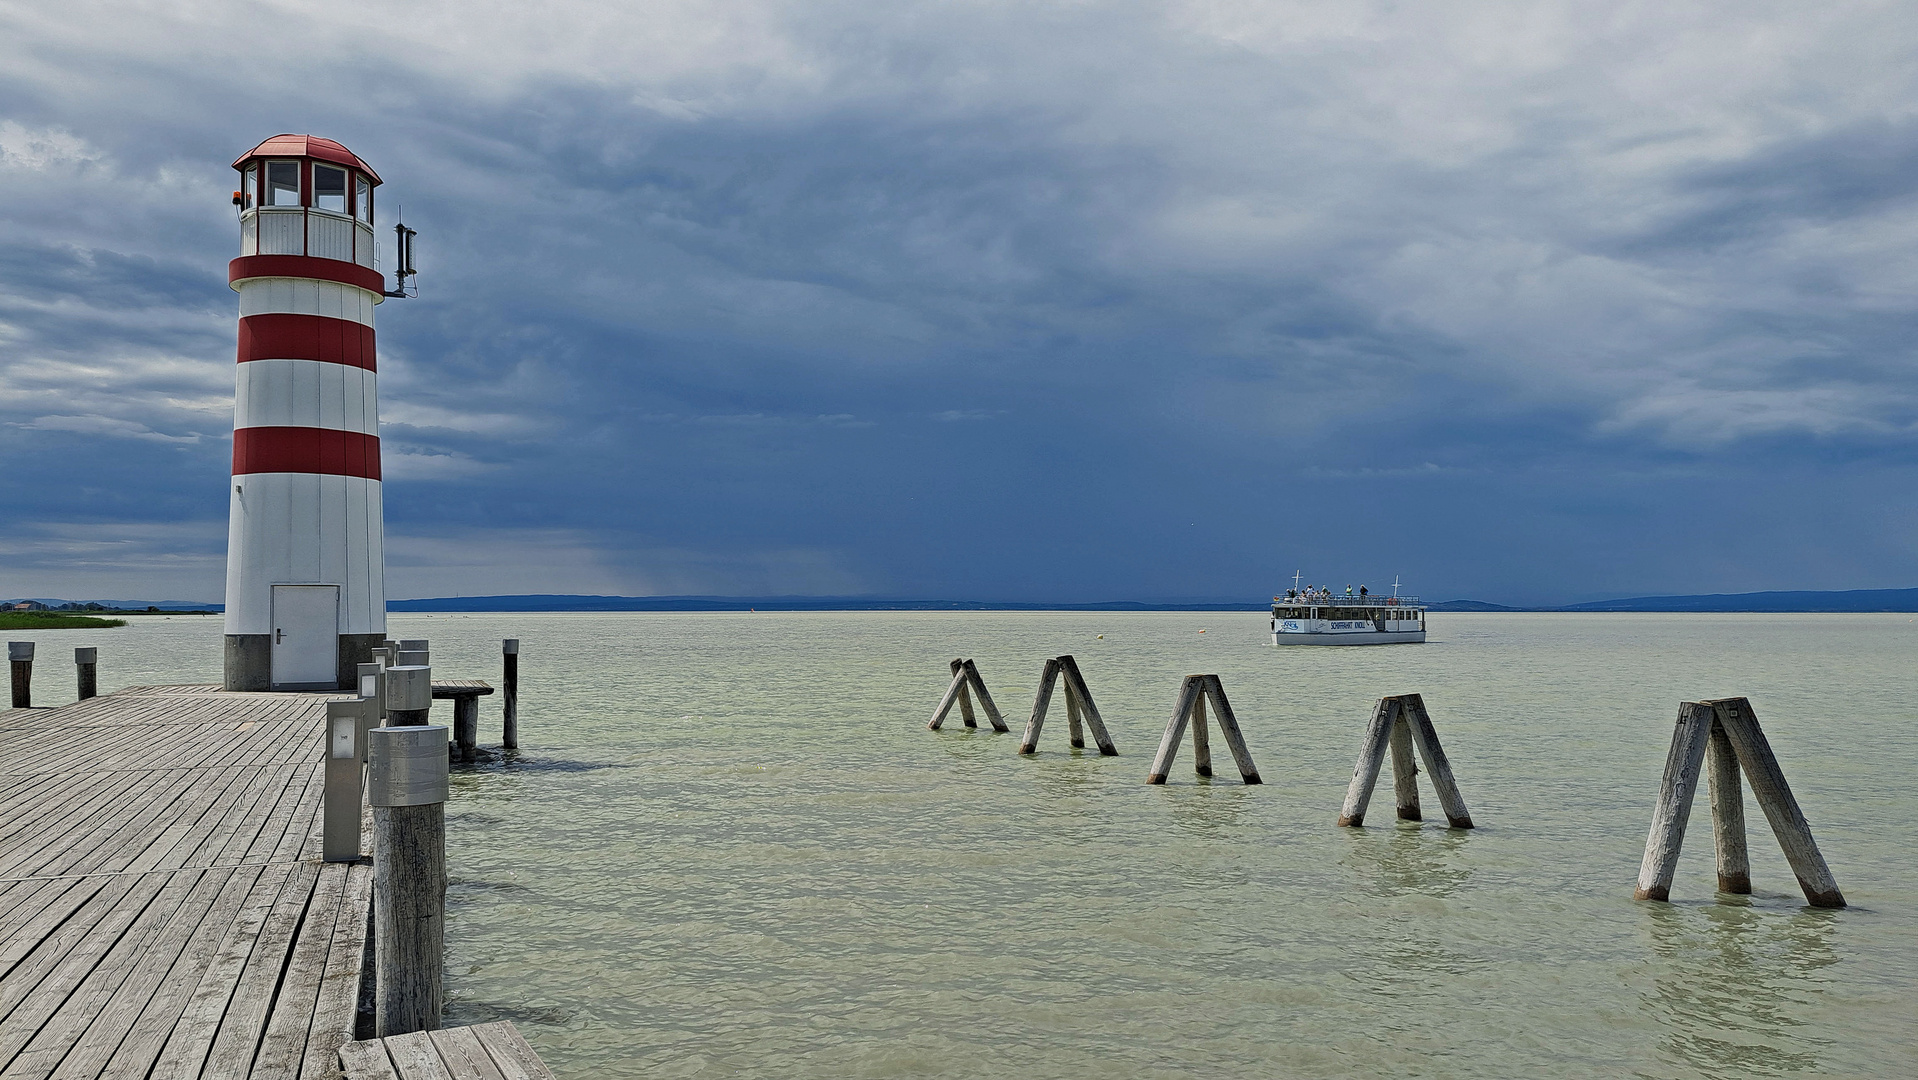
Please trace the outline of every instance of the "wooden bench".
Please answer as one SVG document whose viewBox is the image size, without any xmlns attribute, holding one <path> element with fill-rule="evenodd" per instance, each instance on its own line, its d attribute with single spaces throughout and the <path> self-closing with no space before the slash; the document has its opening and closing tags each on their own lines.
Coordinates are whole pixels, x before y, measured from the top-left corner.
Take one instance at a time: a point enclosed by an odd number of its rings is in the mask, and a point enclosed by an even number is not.
<svg viewBox="0 0 1918 1080">
<path fill-rule="evenodd" d="M 432 682 L 432 700 L 450 700 L 454 702 L 454 715 L 453 740 L 450 751 L 462 762 L 472 763 L 477 757 L 478 697 L 494 694 L 493 688 L 482 680 L 447 680 Z"/>
<path fill-rule="evenodd" d="M 472 1080 L 557 1080 L 511 1023 L 500 1021 L 468 1027 L 459 1027 L 346 1043 L 338 1049 L 339 1062 L 346 1080 Z"/>
</svg>

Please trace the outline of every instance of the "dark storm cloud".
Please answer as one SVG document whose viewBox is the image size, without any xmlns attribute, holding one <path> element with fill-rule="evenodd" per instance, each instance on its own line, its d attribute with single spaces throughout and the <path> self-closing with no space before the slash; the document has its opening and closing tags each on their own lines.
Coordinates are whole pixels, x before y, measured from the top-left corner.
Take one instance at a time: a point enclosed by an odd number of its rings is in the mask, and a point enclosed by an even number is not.
<svg viewBox="0 0 1918 1080">
<path fill-rule="evenodd" d="M 1576 5 L 1434 11 L 1260 4 L 437 6 L 211 4 L 170 13 L 87 3 L 0 19 L 0 408 L 12 542 L 37 545 L 34 594 L 61 592 L 59 538 L 121 523 L 131 538 L 115 573 L 173 596 L 216 591 L 232 349 L 230 158 L 286 129 L 341 138 L 387 177 L 380 207 L 421 229 L 422 296 L 380 309 L 381 375 L 394 595 L 483 591 L 876 592 L 1020 599 L 1256 595 L 1289 575 L 1409 577 L 1424 590 L 1536 601 L 1644 591 L 1905 584 L 1910 577 L 1913 284 L 1911 29 L 1870 7 L 1761 19 L 1733 6 L 1602 18 Z M 1696 513 L 1736 526 L 1705 536 L 1669 526 Z M 107 557 L 74 549 L 93 582 Z"/>
</svg>

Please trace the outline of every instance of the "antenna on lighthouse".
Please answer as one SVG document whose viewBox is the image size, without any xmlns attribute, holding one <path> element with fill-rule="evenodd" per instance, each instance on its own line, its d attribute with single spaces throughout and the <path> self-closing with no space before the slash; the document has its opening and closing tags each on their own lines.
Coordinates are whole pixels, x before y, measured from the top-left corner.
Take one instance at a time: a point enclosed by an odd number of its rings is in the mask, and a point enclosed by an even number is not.
<svg viewBox="0 0 1918 1080">
<path fill-rule="evenodd" d="M 418 297 L 416 284 L 409 292 L 409 278 L 416 276 L 417 272 L 414 262 L 414 237 L 418 234 L 401 221 L 395 223 L 396 243 L 396 264 L 394 272 L 394 288 L 382 294 L 387 297 L 397 298 Z"/>
</svg>

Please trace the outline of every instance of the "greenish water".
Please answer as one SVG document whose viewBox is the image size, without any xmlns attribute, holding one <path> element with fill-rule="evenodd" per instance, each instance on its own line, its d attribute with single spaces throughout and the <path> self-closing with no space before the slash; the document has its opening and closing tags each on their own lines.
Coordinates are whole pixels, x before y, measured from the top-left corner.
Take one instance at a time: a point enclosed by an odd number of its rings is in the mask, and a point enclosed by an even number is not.
<svg viewBox="0 0 1918 1080">
<path fill-rule="evenodd" d="M 1908 1076 L 1918 1072 L 1918 860 L 1914 860 L 1918 625 L 1905 615 L 1436 615 L 1425 646 L 1274 649 L 1261 614 L 811 613 L 804 614 L 394 615 L 393 636 L 430 637 L 440 673 L 496 679 L 500 637 L 523 638 L 522 753 L 456 772 L 450 814 L 449 1024 L 510 1017 L 563 1077 L 1293 1077 L 1346 1076 L 1587 1077 Z M 1808 910 L 1756 807 L 1749 805 L 1756 896 L 1715 898 L 1709 823 L 1701 797 L 1669 906 L 1629 899 L 1679 700 L 1749 695 L 1852 908 Z M 1373 699 L 1423 692 L 1479 830 L 1390 823 L 1390 783 L 1382 782 L 1367 829 L 1333 826 Z M 1221 674 L 1266 785 L 1194 781 L 1186 748 L 1167 788 L 1142 784 L 1182 674 Z M 216 679 L 218 620 L 143 619 L 124 630 L 36 634 L 46 658 L 68 644 L 101 644 L 102 684 Z M 1013 753 L 1044 656 L 1076 654 L 1123 756 L 1069 753 L 1058 711 L 1035 759 Z M 1015 733 L 924 729 L 954 655 L 975 657 Z M 43 704 L 70 698 L 70 670 L 50 663 Z M 498 743 L 497 698 L 482 711 L 483 743 Z"/>
</svg>

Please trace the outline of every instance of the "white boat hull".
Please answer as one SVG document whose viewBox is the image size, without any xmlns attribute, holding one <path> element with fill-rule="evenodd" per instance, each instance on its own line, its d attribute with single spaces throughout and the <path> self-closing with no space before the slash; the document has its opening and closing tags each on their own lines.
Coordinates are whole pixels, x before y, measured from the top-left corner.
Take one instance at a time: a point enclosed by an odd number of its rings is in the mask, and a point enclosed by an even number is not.
<svg viewBox="0 0 1918 1080">
<path fill-rule="evenodd" d="M 1272 637 L 1275 645 L 1357 645 L 1425 642 L 1426 631 L 1380 631 L 1368 628 L 1362 631 L 1287 631 L 1273 632 Z"/>
</svg>

